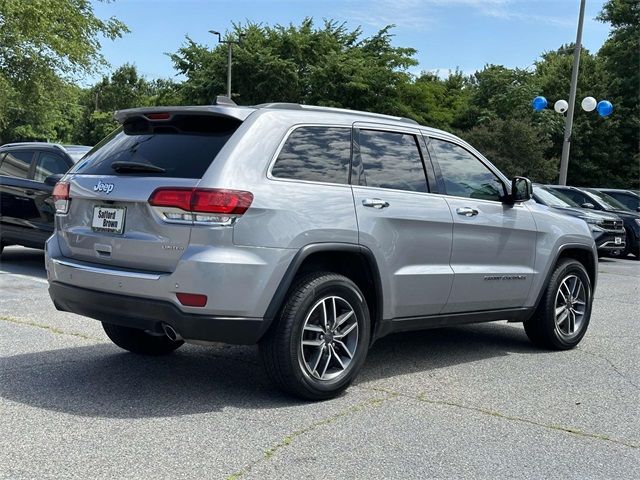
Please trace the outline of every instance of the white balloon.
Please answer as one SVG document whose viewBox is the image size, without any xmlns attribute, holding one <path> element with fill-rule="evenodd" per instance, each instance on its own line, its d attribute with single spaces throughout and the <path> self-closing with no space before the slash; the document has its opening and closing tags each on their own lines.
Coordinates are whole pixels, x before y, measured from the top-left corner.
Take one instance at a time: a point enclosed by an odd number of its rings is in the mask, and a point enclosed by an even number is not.
<svg viewBox="0 0 640 480">
<path fill-rule="evenodd" d="M 567 111 L 568 107 L 568 102 L 564 100 L 559 100 L 555 102 L 554 106 L 554 110 L 558 113 L 564 113 Z"/>
<path fill-rule="evenodd" d="M 585 111 L 590 112 L 596 109 L 597 104 L 597 100 L 593 97 L 588 96 L 584 98 L 581 103 L 582 107 Z"/>
</svg>

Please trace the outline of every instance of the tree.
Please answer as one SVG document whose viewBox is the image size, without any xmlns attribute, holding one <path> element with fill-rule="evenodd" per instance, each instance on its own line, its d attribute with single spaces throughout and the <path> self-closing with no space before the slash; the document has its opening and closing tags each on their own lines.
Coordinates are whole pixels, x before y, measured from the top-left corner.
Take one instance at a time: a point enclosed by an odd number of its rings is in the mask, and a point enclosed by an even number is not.
<svg viewBox="0 0 640 480">
<path fill-rule="evenodd" d="M 525 176 L 536 182 L 547 183 L 552 182 L 557 177 L 558 167 L 558 157 L 546 158 L 545 153 L 551 143 L 550 139 L 537 127 L 527 120 L 513 118 L 501 119 L 494 118 L 486 121 L 466 132 L 462 133 L 463 138 L 479 150 L 507 176 Z"/>
<path fill-rule="evenodd" d="M 19 139 L 59 139 L 58 134 L 68 135 L 67 125 L 77 120 L 79 112 L 68 106 L 77 101 L 77 88 L 70 83 L 72 75 L 93 71 L 97 66 L 106 64 L 100 52 L 99 36 L 103 36 L 109 39 L 117 38 L 127 31 L 125 25 L 113 18 L 102 20 L 95 16 L 90 0 L 0 0 L 0 88 L 0 141 Z"/>
<path fill-rule="evenodd" d="M 102 80 L 84 92 L 83 98 L 84 114 L 81 131 L 78 142 L 91 145 L 96 143 L 107 135 L 119 125 L 114 119 L 113 115 L 116 110 L 145 106 L 179 104 L 180 99 L 177 85 L 173 81 L 161 79 L 149 81 L 140 75 L 134 65 L 126 64 L 116 69 L 110 76 L 104 76 Z"/>
<path fill-rule="evenodd" d="M 640 2 L 629 0 L 607 0 L 598 19 L 602 21 L 611 23 L 612 28 L 608 38 L 598 53 L 606 79 L 605 97 L 611 100 L 615 106 L 614 115 L 618 122 L 612 127 L 620 142 L 620 150 L 611 155 L 610 168 L 618 171 L 620 176 L 615 186 L 640 188 L 640 34 Z"/>
<path fill-rule="evenodd" d="M 360 29 L 349 31 L 345 25 L 326 20 L 322 27 L 316 29 L 311 18 L 306 18 L 299 27 L 293 25 L 269 27 L 250 23 L 245 26 L 236 25 L 228 37 L 237 38 L 243 34 L 242 43 L 234 48 L 233 82 L 234 100 L 242 104 L 256 104 L 266 102 L 296 102 L 375 111 L 396 114 L 405 108 L 400 101 L 400 88 L 411 80 L 406 69 L 416 64 L 414 49 L 394 47 L 389 26 L 370 37 L 364 38 Z M 226 45 L 218 45 L 212 50 L 187 38 L 186 44 L 171 56 L 177 70 L 187 77 L 181 88 L 184 99 L 197 104 L 209 104 L 215 96 L 225 90 L 227 60 Z"/>
</svg>

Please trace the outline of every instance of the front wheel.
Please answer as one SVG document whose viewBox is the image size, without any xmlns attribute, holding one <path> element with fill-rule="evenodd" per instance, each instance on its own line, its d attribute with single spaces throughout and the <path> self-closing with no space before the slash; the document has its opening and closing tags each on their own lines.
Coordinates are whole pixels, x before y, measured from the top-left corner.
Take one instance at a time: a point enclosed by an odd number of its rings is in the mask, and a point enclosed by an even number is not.
<svg viewBox="0 0 640 480">
<path fill-rule="evenodd" d="M 592 288 L 590 279 L 583 265 L 578 261 L 571 259 L 564 259 L 556 266 L 539 306 L 532 318 L 524 322 L 524 328 L 527 335 L 532 342 L 539 347 L 560 350 L 570 349 L 576 346 L 582 339 L 586 332 L 590 320 L 592 301 Z"/>
<path fill-rule="evenodd" d="M 151 335 L 143 330 L 102 322 L 104 331 L 113 343 L 122 348 L 133 353 L 154 356 L 167 355 L 183 345 L 184 341 L 178 341 L 172 340 L 165 336 Z"/>
<path fill-rule="evenodd" d="M 318 272 L 299 278 L 291 290 L 286 303 L 276 323 L 260 342 L 260 352 L 268 375 L 280 388 L 296 396 L 313 400 L 320 400 L 335 397 L 348 387 L 360 370 L 366 358 L 370 335 L 370 321 L 368 307 L 364 296 L 354 282 L 344 276 L 332 273 Z"/>
</svg>

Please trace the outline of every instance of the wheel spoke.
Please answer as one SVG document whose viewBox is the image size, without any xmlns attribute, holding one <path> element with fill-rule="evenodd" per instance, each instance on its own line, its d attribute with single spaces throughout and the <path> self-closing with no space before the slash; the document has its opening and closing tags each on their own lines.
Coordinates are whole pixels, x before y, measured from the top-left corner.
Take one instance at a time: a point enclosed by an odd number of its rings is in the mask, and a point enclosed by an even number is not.
<svg viewBox="0 0 640 480">
<path fill-rule="evenodd" d="M 340 365 L 343 371 L 345 368 L 345 366 L 340 357 L 335 350 L 336 349 L 332 346 L 330 346 L 330 351 L 333 356 L 337 361 Z"/>
<path fill-rule="evenodd" d="M 566 322 L 565 321 L 569 316 L 569 312 L 566 308 L 565 310 L 557 319 L 557 324 L 559 327 L 562 323 Z"/>
<path fill-rule="evenodd" d="M 304 326 L 304 330 L 309 331 L 320 333 L 324 333 L 325 331 L 321 326 L 312 324 L 307 324 Z"/>
<path fill-rule="evenodd" d="M 335 297 L 332 297 L 332 302 L 333 316 L 333 320 L 330 327 L 331 329 L 332 330 L 336 328 L 337 322 L 337 312 L 336 301 Z"/>
<path fill-rule="evenodd" d="M 567 297 L 562 290 L 562 286 L 563 286 L 562 284 L 558 291 L 559 295 L 563 296 L 562 297 L 563 302 L 566 304 L 567 302 Z"/>
<path fill-rule="evenodd" d="M 322 346 L 318 351 L 315 359 L 313 362 L 313 366 L 311 369 L 312 372 L 316 372 L 324 351 L 326 346 Z"/>
<path fill-rule="evenodd" d="M 586 302 L 582 301 L 578 299 L 577 298 L 574 302 L 575 304 L 580 305 L 586 305 Z"/>
<path fill-rule="evenodd" d="M 348 312 L 344 313 L 337 318 L 337 323 L 335 327 L 336 329 L 338 328 L 348 320 L 354 313 L 353 309 Z"/>
<path fill-rule="evenodd" d="M 575 329 L 575 315 L 571 309 L 569 313 L 568 332 L 566 333 L 570 334 L 574 333 Z"/>
<path fill-rule="evenodd" d="M 341 339 L 345 337 L 357 327 L 357 322 L 355 322 L 349 326 L 344 330 L 343 331 L 336 334 L 334 338 Z"/>
<path fill-rule="evenodd" d="M 556 317 L 565 311 L 567 308 L 566 304 L 556 308 Z"/>
<path fill-rule="evenodd" d="M 336 345 L 340 346 L 345 353 L 346 353 L 350 360 L 351 359 L 353 358 L 353 354 L 341 340 L 334 340 Z"/>
<path fill-rule="evenodd" d="M 577 277 L 573 277 L 572 279 L 573 281 L 573 285 L 571 289 L 571 294 L 575 297 L 578 295 L 581 284 L 581 283 Z"/>
<path fill-rule="evenodd" d="M 317 347 L 319 348 L 323 346 L 324 345 L 324 341 L 320 339 L 316 339 L 312 340 L 308 339 L 302 341 L 302 345 L 307 346 Z"/>
<path fill-rule="evenodd" d="M 325 332 L 329 330 L 328 319 L 328 315 L 326 305 L 326 300 L 322 302 L 323 314 L 323 322 L 324 330 Z"/>
<path fill-rule="evenodd" d="M 321 372 L 320 377 L 322 379 L 326 373 L 332 357 L 331 352 L 329 349 L 327 352 L 327 359 L 322 370 L 322 374 Z"/>
</svg>

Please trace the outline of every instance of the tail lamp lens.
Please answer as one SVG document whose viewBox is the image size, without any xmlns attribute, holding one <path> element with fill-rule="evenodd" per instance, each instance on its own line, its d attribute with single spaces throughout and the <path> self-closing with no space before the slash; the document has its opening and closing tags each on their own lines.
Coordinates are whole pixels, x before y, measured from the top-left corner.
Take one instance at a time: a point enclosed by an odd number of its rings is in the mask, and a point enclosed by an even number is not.
<svg viewBox="0 0 640 480">
<path fill-rule="evenodd" d="M 245 191 L 222 189 L 178 188 L 167 188 L 163 187 L 155 190 L 149 198 L 150 205 L 167 209 L 178 209 L 188 213 L 160 209 L 166 221 L 185 222 L 195 222 L 207 224 L 230 225 L 249 208 L 253 200 L 253 194 Z"/>
<path fill-rule="evenodd" d="M 67 182 L 58 182 L 55 186 L 52 194 L 56 211 L 56 213 L 62 214 L 66 214 L 68 212 L 69 204 L 70 184 Z"/>
</svg>

